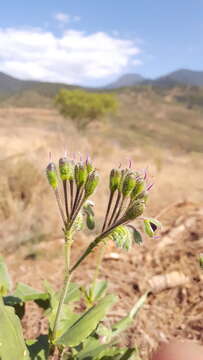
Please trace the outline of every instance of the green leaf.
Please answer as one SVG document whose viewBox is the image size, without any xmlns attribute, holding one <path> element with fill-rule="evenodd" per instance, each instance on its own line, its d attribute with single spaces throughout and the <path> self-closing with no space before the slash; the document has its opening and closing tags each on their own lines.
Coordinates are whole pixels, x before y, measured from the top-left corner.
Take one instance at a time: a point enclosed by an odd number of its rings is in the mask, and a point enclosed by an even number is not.
<svg viewBox="0 0 203 360">
<path fill-rule="evenodd" d="M 68 346 L 76 346 L 80 344 L 96 327 L 99 322 L 103 319 L 109 309 L 116 301 L 116 297 L 112 295 L 108 295 L 99 302 L 99 303 L 91 308 L 86 312 L 70 327 L 66 331 L 55 343 Z"/>
<path fill-rule="evenodd" d="M 103 342 L 107 343 L 111 340 L 112 336 L 112 330 L 109 326 L 109 328 L 105 326 L 101 323 L 100 323 L 97 328 L 96 333 L 98 336 L 103 338 Z"/>
<path fill-rule="evenodd" d="M 135 317 L 141 308 L 144 304 L 147 298 L 148 294 L 148 292 L 145 293 L 145 294 L 140 297 L 140 298 L 133 307 L 127 316 L 124 317 L 112 326 L 112 337 L 115 337 L 127 328 L 133 323 Z"/>
<path fill-rule="evenodd" d="M 39 291 L 23 283 L 17 283 L 16 289 L 13 294 L 15 296 L 23 300 L 24 302 L 29 301 L 41 300 L 45 300 L 49 299 L 49 294 L 41 291 Z"/>
<path fill-rule="evenodd" d="M 27 340 L 26 342 L 30 356 L 30 359 L 33 360 L 47 360 L 49 348 L 48 335 L 40 335 L 37 339 L 31 340 Z"/>
<path fill-rule="evenodd" d="M 77 360 L 98 359 L 103 356 L 103 352 L 108 346 L 109 345 L 99 343 L 99 340 L 92 337 L 88 337 L 87 340 L 85 340 L 83 344 L 83 348 L 77 355 Z"/>
<path fill-rule="evenodd" d="M 134 242 L 138 244 L 139 245 L 143 242 L 142 237 L 139 231 L 132 225 L 126 225 L 130 228 Z"/>
<path fill-rule="evenodd" d="M 1 326 L 0 327 L 0 359 L 3 360 L 28 360 L 30 359 L 23 337 L 22 330 L 19 318 L 16 316 L 13 308 L 9 306 L 4 306 L 2 299 L 0 299 L 0 322 Z"/>
<path fill-rule="evenodd" d="M 7 294 L 11 289 L 12 285 L 12 282 L 9 274 L 8 271 L 7 267 L 2 256 L 0 256 L 0 297 L 1 295 L 3 296 Z"/>
<path fill-rule="evenodd" d="M 98 300 L 103 296 L 105 295 L 108 285 L 108 282 L 105 280 L 100 280 L 102 281 L 97 281 L 95 285 L 96 286 L 91 287 L 90 290 L 91 296 L 93 301 Z"/>
<path fill-rule="evenodd" d="M 60 315 L 60 319 L 55 336 L 56 340 L 58 338 L 64 333 L 66 329 L 71 327 L 78 319 L 80 316 L 80 314 L 77 314 L 73 312 L 70 306 L 64 304 L 62 307 Z M 51 330 L 53 330 L 53 328 L 55 321 L 58 305 L 58 301 L 53 308 L 46 314 L 48 318 Z"/>
<path fill-rule="evenodd" d="M 25 313 L 25 304 L 20 298 L 12 296 L 5 296 L 7 297 L 3 297 L 4 304 L 8 306 L 12 306 L 15 310 L 16 315 L 21 319 L 22 319 Z"/>
<path fill-rule="evenodd" d="M 78 301 L 81 297 L 81 291 L 79 285 L 75 283 L 70 283 L 69 286 L 68 291 L 65 298 L 64 303 L 67 304 L 71 302 Z"/>
</svg>

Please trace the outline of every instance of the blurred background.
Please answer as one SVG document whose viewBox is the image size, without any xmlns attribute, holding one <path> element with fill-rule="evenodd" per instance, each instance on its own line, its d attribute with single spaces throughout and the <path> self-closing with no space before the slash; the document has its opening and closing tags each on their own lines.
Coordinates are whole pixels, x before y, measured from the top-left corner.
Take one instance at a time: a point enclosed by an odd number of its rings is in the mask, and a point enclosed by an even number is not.
<svg viewBox="0 0 203 360">
<path fill-rule="evenodd" d="M 130 160 L 136 169 L 147 168 L 154 184 L 146 214 L 159 218 L 163 225 L 160 238 L 155 240 L 145 240 L 141 247 L 135 247 L 131 253 L 122 253 L 110 245 L 104 260 L 102 272 L 104 277 L 109 278 L 121 300 L 118 306 L 118 317 L 123 315 L 146 289 L 153 289 L 148 302 L 143 308 L 135 325 L 122 340 L 126 344 L 138 344 L 144 360 L 159 342 L 174 338 L 193 339 L 199 343 L 203 343 L 203 275 L 198 265 L 197 257 L 203 249 L 203 50 L 201 35 L 203 30 L 203 4 L 201 0 L 191 1 L 149 1 L 117 0 L 97 2 L 90 0 L 59 1 L 49 0 L 30 2 L 23 0 L 0 3 L 0 164 L 1 168 L 0 185 L 0 251 L 4 254 L 14 278 L 40 288 L 47 277 L 56 287 L 60 286 L 63 262 L 61 254 L 62 240 L 61 226 L 52 192 L 48 186 L 45 174 L 50 150 L 55 161 L 67 151 L 69 157 L 84 158 L 89 154 L 101 174 L 101 183 L 94 200 L 96 204 L 97 225 L 93 233 L 79 234 L 75 244 L 74 258 L 78 255 L 99 229 L 108 197 L 108 175 L 112 167 L 127 166 Z M 29 338 L 47 328 L 34 307 L 24 321 L 24 330 Z M 83 283 L 90 279 L 95 265 L 94 257 L 83 265 L 84 273 L 76 273 L 75 279 Z"/>
</svg>

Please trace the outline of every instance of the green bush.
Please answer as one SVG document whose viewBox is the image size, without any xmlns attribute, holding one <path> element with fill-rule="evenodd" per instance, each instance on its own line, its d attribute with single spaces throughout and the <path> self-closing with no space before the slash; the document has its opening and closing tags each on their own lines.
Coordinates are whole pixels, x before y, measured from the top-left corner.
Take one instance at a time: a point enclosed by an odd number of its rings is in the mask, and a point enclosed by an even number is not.
<svg viewBox="0 0 203 360">
<path fill-rule="evenodd" d="M 61 89 L 57 95 L 55 101 L 56 105 L 58 106 L 59 110 L 64 117 L 69 117 L 75 121 L 75 125 L 79 128 L 83 128 L 91 122 L 103 116 L 108 113 L 115 113 L 117 106 L 117 102 L 113 94 L 99 93 L 88 92 L 83 90 L 73 90 Z"/>
</svg>

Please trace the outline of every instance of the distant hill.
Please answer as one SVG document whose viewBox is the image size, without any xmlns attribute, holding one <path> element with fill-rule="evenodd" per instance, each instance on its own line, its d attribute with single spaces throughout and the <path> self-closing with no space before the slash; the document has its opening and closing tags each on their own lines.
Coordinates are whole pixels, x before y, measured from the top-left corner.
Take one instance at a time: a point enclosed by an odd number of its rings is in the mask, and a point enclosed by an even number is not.
<svg viewBox="0 0 203 360">
<path fill-rule="evenodd" d="M 166 87 L 172 87 L 178 85 L 200 86 L 201 88 L 203 85 L 203 71 L 196 71 L 185 69 L 181 69 L 176 71 L 175 71 L 163 76 L 153 80 L 146 81 L 146 83 L 151 84 L 155 86 Z"/>
<path fill-rule="evenodd" d="M 8 93 L 17 91 L 21 90 L 23 85 L 23 81 L 17 79 L 9 75 L 5 74 L 1 72 L 0 73 L 0 93 Z"/>
<path fill-rule="evenodd" d="M 81 88 L 78 86 L 70 85 L 63 83 L 46 82 L 27 80 L 21 80 L 13 77 L 2 72 L 0 72 L 0 101 L 1 107 L 4 103 L 7 106 L 22 106 L 28 104 L 36 104 L 39 108 L 39 106 L 36 100 L 38 99 L 40 103 L 46 106 L 52 102 L 52 99 L 57 93 L 60 88 L 66 88 L 70 89 Z M 196 71 L 184 69 L 181 69 L 155 79 L 147 79 L 140 75 L 135 73 L 131 73 L 123 75 L 114 82 L 102 88 L 85 88 L 86 90 L 93 91 L 106 91 L 117 90 L 122 91 L 123 88 L 130 88 L 142 86 L 151 86 L 161 90 L 164 89 L 170 89 L 178 86 L 183 87 L 188 86 L 203 87 L 203 71 Z M 197 94 L 193 94 L 193 90 L 185 99 L 185 92 L 181 97 L 181 101 L 187 103 L 197 104 L 202 106 L 202 91 L 199 95 L 197 100 Z M 190 97 L 191 101 L 188 101 L 188 96 Z M 43 99 L 39 99 L 41 95 Z M 179 97 L 178 101 L 180 101 Z"/>
<path fill-rule="evenodd" d="M 46 82 L 27 80 L 21 80 L 0 72 L 0 95 L 4 94 L 7 95 L 13 95 L 14 93 L 29 90 L 35 91 L 42 95 L 49 96 L 54 96 L 60 88 L 64 87 L 67 88 L 76 88 L 79 86 L 70 85 L 62 83 Z"/>
<path fill-rule="evenodd" d="M 144 77 L 138 74 L 134 73 L 128 73 L 130 74 L 125 74 L 120 77 L 114 82 L 104 87 L 108 89 L 113 89 L 125 87 L 130 87 L 135 86 L 141 83 L 146 80 Z"/>
<path fill-rule="evenodd" d="M 203 85 L 203 71 L 196 71 L 185 69 L 181 69 L 162 76 L 155 79 L 147 79 L 142 76 L 138 74 L 126 74 L 120 77 L 114 82 L 106 86 L 105 88 L 110 89 L 117 89 L 127 87 L 131 87 L 136 86 L 141 84 L 146 85 L 150 85 L 159 87 L 170 88 L 179 85 L 199 86 L 202 87 Z"/>
</svg>

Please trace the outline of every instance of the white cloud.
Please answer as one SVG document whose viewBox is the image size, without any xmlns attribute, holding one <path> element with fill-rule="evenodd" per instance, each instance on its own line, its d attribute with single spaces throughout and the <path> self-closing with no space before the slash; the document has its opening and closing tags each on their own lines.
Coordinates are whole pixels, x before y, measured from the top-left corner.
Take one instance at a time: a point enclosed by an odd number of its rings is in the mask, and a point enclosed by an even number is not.
<svg viewBox="0 0 203 360">
<path fill-rule="evenodd" d="M 70 18 L 70 15 L 63 13 L 56 13 L 54 16 L 54 18 L 58 21 L 62 23 L 66 23 L 69 22 Z"/>
<path fill-rule="evenodd" d="M 59 12 L 55 14 L 54 15 L 54 19 L 58 21 L 61 25 L 66 25 L 64 24 L 75 22 L 79 22 L 81 18 L 78 16 L 73 16 L 65 13 Z"/>
<path fill-rule="evenodd" d="M 9 28 L 7 29 L 0 29 L 0 71 L 2 71 L 23 79 L 29 79 L 55 81 L 70 83 L 86 83 L 95 79 L 104 79 L 127 70 L 129 66 L 137 65 L 140 62 L 137 56 L 141 51 L 132 40 L 124 40 L 113 37 L 104 32 L 100 32 L 89 34 L 83 32 L 72 30 L 65 31 L 61 36 L 57 36 L 51 32 L 35 29 L 19 29 Z"/>
</svg>

